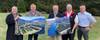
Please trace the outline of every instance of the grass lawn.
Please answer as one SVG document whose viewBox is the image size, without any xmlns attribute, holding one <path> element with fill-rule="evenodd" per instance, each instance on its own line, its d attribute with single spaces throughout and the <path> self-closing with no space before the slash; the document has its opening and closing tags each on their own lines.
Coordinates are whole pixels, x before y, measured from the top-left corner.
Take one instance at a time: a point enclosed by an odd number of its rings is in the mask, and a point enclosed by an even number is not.
<svg viewBox="0 0 100 40">
<path fill-rule="evenodd" d="M 89 33 L 89 40 L 100 40 L 100 17 L 96 17 L 97 22 L 92 28 Z M 7 25 L 5 23 L 5 19 L 8 14 L 4 13 L 0 13 L 0 40 L 6 40 L 6 35 Z M 39 36 L 39 40 L 48 40 L 49 37 L 47 35 L 47 31 L 46 34 L 41 35 Z M 27 40 L 28 39 L 26 34 L 25 36 L 24 34 L 24 40 Z M 77 40 L 77 37 L 75 37 L 75 40 Z"/>
</svg>

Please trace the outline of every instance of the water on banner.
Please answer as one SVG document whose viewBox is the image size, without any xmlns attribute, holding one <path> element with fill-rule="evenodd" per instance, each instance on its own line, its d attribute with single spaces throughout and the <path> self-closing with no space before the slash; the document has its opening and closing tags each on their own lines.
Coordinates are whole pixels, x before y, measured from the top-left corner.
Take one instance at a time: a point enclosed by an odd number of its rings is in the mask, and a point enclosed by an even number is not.
<svg viewBox="0 0 100 40">
<path fill-rule="evenodd" d="M 60 18 L 56 19 L 57 25 L 57 30 L 59 34 L 67 34 L 68 32 L 69 29 L 70 31 L 70 18 L 66 17 L 62 17 L 64 18 Z"/>
<path fill-rule="evenodd" d="M 43 34 L 45 30 L 44 31 L 45 27 L 45 18 L 43 17 L 20 17 L 17 22 L 18 27 L 17 25 L 16 29 L 15 34 L 20 35 L 24 35 L 36 33 L 41 34 Z"/>
</svg>

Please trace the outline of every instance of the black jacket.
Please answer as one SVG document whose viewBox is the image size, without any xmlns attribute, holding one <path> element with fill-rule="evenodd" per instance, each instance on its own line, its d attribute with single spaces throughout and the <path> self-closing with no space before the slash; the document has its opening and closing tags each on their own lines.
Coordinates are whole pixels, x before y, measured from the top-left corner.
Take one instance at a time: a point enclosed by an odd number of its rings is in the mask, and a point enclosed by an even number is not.
<svg viewBox="0 0 100 40">
<path fill-rule="evenodd" d="M 15 40 L 15 23 L 14 16 L 11 14 L 9 14 L 6 18 L 6 22 L 8 29 L 7 28 L 6 40 Z M 19 16 L 21 16 L 20 14 Z"/>
<path fill-rule="evenodd" d="M 57 17 L 63 17 L 64 16 L 63 13 L 58 12 L 56 16 Z M 49 18 L 54 18 L 54 13 L 52 12 L 50 13 L 49 14 L 48 18 L 51 19 Z"/>
<path fill-rule="evenodd" d="M 15 28 L 15 22 L 14 18 L 12 14 L 9 14 L 6 18 L 6 23 L 8 27 L 7 32 L 6 40 L 14 40 L 14 36 Z"/>
<path fill-rule="evenodd" d="M 70 24 L 71 22 L 70 26 L 71 24 L 71 28 L 72 30 L 75 23 L 75 21 L 74 20 L 77 14 L 76 11 L 75 13 L 74 11 L 70 17 Z M 67 16 L 65 14 L 64 12 L 64 16 Z"/>
</svg>

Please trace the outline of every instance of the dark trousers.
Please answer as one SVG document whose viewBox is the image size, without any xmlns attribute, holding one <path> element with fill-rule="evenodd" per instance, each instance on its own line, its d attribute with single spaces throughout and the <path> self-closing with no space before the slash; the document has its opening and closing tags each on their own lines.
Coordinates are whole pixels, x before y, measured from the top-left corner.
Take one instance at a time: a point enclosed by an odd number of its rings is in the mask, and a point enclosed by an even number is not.
<svg viewBox="0 0 100 40">
<path fill-rule="evenodd" d="M 31 34 L 29 35 L 28 36 L 28 40 L 32 40 L 33 35 L 34 36 L 34 40 L 38 40 L 38 34 Z"/>
<path fill-rule="evenodd" d="M 23 35 L 15 35 L 15 40 L 23 40 Z"/>
<path fill-rule="evenodd" d="M 7 33 L 6 40 L 14 40 L 14 33 Z"/>
<path fill-rule="evenodd" d="M 78 40 L 82 40 L 82 35 L 84 38 L 84 40 L 88 40 L 88 31 L 90 31 L 85 29 L 87 28 L 79 26 L 77 33 L 78 37 Z"/>
<path fill-rule="evenodd" d="M 66 34 L 62 35 L 62 40 L 74 40 L 75 34 L 75 29 L 74 32 L 71 34 Z"/>
<path fill-rule="evenodd" d="M 14 29 L 8 29 L 7 32 L 6 36 L 6 40 L 14 40 L 15 38 Z"/>
</svg>

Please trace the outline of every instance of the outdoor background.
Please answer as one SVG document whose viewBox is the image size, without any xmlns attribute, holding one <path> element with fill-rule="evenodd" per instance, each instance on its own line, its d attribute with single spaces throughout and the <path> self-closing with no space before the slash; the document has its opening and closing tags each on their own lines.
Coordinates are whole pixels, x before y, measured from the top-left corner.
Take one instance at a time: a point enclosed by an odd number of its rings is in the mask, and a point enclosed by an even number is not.
<svg viewBox="0 0 100 40">
<path fill-rule="evenodd" d="M 37 6 L 37 10 L 38 10 L 43 13 L 44 13 L 45 16 L 48 17 L 49 12 L 53 11 L 52 10 L 52 5 L 54 4 L 58 4 L 60 7 L 60 12 L 64 12 L 65 8 L 68 3 L 71 3 L 73 6 L 73 10 L 77 12 L 79 12 L 79 5 L 83 3 L 86 4 L 87 8 L 87 12 L 88 11 L 94 15 L 97 21 L 96 23 L 92 28 L 89 33 L 89 40 L 100 40 L 100 16 L 99 18 L 100 14 L 100 0 L 0 0 L 0 40 L 6 40 L 6 36 L 7 26 L 5 23 L 5 19 L 7 15 L 8 15 L 10 11 L 12 6 L 14 5 L 18 6 L 18 10 L 20 14 L 25 15 L 27 11 L 28 12 L 29 11 L 29 7 L 31 3 L 35 3 Z M 47 35 L 47 31 L 46 34 L 41 35 L 39 36 L 39 40 L 48 40 L 49 37 Z M 27 35 L 24 35 L 24 40 L 27 40 Z M 77 36 L 76 34 L 75 40 L 77 40 Z"/>
</svg>

